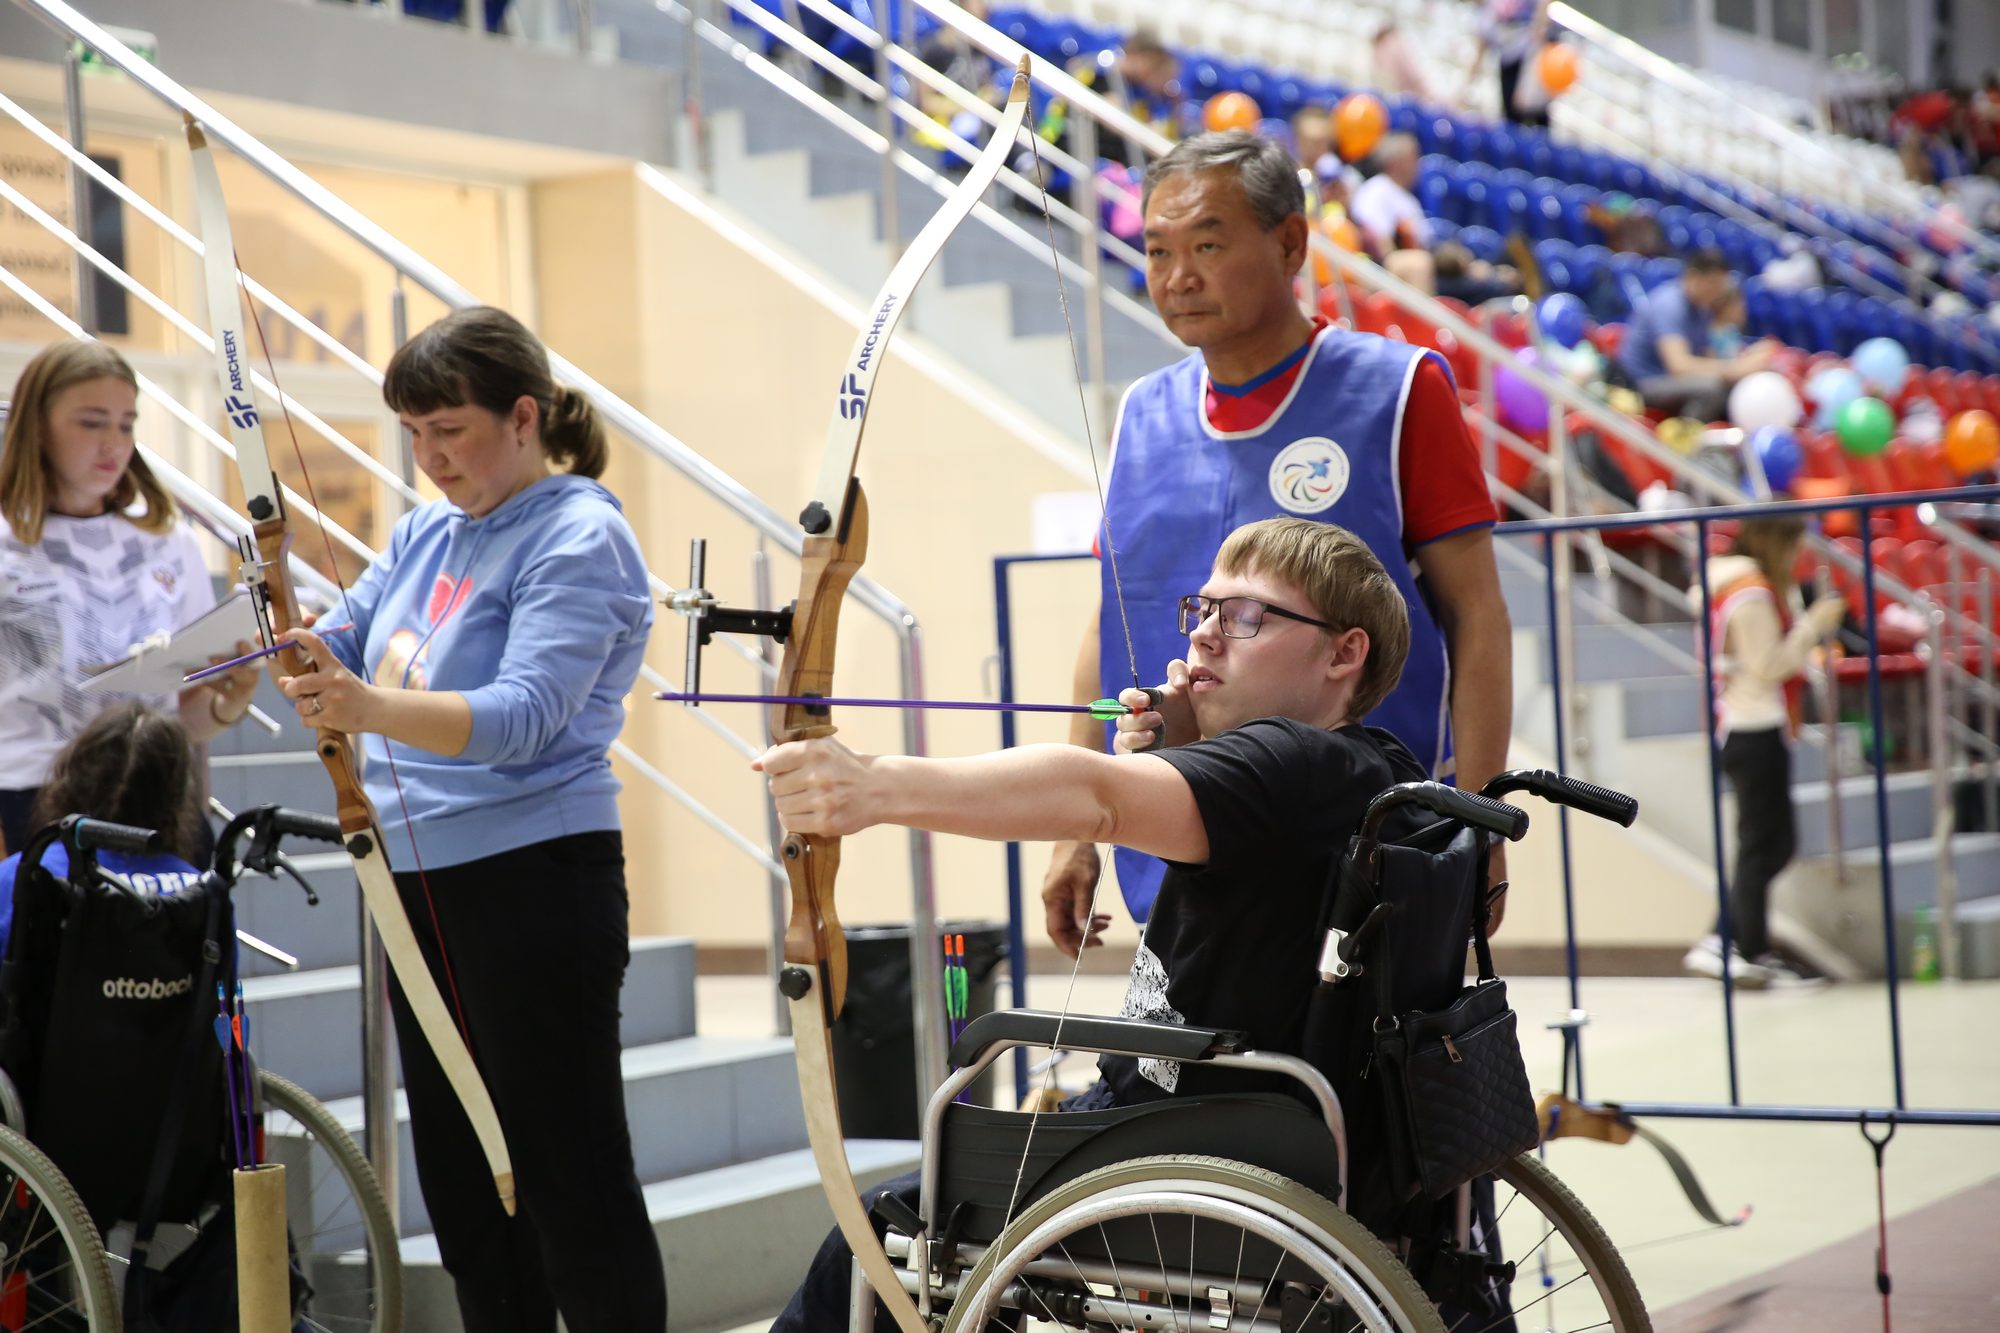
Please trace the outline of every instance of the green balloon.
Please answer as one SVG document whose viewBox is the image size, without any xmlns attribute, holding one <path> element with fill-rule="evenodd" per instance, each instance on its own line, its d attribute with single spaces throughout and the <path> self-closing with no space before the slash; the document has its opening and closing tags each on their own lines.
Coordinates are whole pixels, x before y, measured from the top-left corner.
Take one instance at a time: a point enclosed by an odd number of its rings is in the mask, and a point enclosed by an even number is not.
<svg viewBox="0 0 2000 1333">
<path fill-rule="evenodd" d="M 1893 410 L 1882 400 L 1872 397 L 1859 397 L 1845 404 L 1838 413 L 1836 424 L 1837 436 L 1842 447 L 1849 454 L 1858 457 L 1876 456 L 1884 451 L 1894 433 L 1895 422 Z"/>
</svg>

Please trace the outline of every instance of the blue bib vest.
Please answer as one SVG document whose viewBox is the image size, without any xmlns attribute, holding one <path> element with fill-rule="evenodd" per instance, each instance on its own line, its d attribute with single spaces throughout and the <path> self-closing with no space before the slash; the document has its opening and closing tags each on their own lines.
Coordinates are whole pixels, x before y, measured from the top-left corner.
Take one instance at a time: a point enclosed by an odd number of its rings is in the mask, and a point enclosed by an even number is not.
<svg viewBox="0 0 2000 1333">
<path fill-rule="evenodd" d="M 1395 734 L 1435 776 L 1449 775 L 1448 670 L 1443 637 L 1419 586 L 1404 541 L 1398 462 L 1403 407 L 1424 349 L 1328 327 L 1317 335 L 1287 400 L 1262 428 L 1234 434 L 1218 433 L 1205 419 L 1206 369 L 1198 353 L 1134 383 L 1121 406 L 1098 551 L 1109 554 L 1113 535 L 1133 656 L 1129 655 L 1110 558 L 1102 558 L 1099 662 L 1103 694 L 1130 688 L 1134 656 L 1141 685 L 1163 681 L 1168 661 L 1186 656 L 1188 642 L 1177 630 L 1177 601 L 1203 587 L 1222 542 L 1238 526 L 1273 517 L 1306 516 L 1348 528 L 1375 552 L 1406 598 L 1411 622 L 1410 656 L 1395 689 L 1365 720 Z M 1165 867 L 1155 858 L 1120 847 L 1115 854 L 1120 886 L 1134 920 L 1145 922 Z"/>
</svg>

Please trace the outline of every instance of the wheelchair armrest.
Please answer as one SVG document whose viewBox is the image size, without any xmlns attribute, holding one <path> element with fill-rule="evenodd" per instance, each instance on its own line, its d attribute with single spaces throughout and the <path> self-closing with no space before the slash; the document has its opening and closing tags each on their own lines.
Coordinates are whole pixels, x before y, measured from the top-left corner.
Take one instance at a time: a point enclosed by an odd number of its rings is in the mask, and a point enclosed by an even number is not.
<svg viewBox="0 0 2000 1333">
<path fill-rule="evenodd" d="M 1160 1023 L 1134 1019 L 1014 1009 L 985 1014 L 971 1020 L 951 1049 L 951 1064 L 962 1068 L 976 1061 L 989 1046 L 1002 1041 L 1053 1048 L 1059 1031 L 1064 1050 L 1183 1061 L 1201 1061 L 1219 1054 L 1231 1054 L 1247 1049 L 1247 1033 Z"/>
</svg>

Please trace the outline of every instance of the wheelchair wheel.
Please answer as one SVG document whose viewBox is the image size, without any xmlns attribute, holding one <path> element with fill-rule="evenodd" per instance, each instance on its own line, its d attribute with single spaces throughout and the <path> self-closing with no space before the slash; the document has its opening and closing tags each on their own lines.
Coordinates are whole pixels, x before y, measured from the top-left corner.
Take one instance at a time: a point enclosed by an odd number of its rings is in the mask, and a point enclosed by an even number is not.
<svg viewBox="0 0 2000 1333">
<path fill-rule="evenodd" d="M 1615 1333 L 1650 1333 L 1651 1325 L 1643 1300 L 1625 1263 L 1601 1225 L 1573 1192 L 1535 1157 L 1524 1155 L 1498 1169 L 1495 1205 L 1504 1257 L 1517 1264 L 1511 1297 L 1520 1333 L 1537 1330 L 1608 1329 Z"/>
<path fill-rule="evenodd" d="M 120 1325 L 118 1298 L 99 1231 L 66 1177 L 43 1153 L 14 1131 L 0 1126 L 0 1219 L 0 1330 L 46 1329 L 54 1333 L 116 1333 Z"/>
<path fill-rule="evenodd" d="M 1211 1325 L 1315 1333 L 1366 1329 L 1374 1333 L 1443 1333 L 1444 1325 L 1416 1281 L 1365 1227 L 1318 1195 L 1272 1172 L 1220 1158 L 1168 1155 L 1115 1164 L 1078 1177 L 1027 1208 L 959 1281 L 944 1333 L 988 1333 L 998 1330 L 1203 1328 Z"/>
<path fill-rule="evenodd" d="M 314 1291 L 301 1318 L 302 1327 L 334 1333 L 402 1333 L 403 1297 L 398 1232 L 369 1163 L 348 1134 L 320 1102 L 291 1081 L 267 1071 L 259 1071 L 266 1110 L 267 1142 L 273 1145 L 274 1159 L 286 1164 L 288 1222 L 298 1261 Z"/>
</svg>

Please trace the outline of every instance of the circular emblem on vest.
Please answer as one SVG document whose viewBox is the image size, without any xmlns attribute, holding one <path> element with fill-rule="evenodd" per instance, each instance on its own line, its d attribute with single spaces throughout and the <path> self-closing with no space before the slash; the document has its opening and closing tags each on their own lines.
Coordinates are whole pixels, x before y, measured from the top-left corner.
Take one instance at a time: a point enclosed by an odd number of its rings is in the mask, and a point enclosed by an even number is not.
<svg viewBox="0 0 2000 1333">
<path fill-rule="evenodd" d="M 1351 471 L 1348 457 L 1339 445 L 1326 437 L 1310 437 L 1293 442 L 1278 453 L 1270 468 L 1269 489 L 1275 502 L 1291 514 L 1310 514 L 1322 512 L 1337 502 L 1347 488 Z"/>
</svg>

